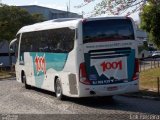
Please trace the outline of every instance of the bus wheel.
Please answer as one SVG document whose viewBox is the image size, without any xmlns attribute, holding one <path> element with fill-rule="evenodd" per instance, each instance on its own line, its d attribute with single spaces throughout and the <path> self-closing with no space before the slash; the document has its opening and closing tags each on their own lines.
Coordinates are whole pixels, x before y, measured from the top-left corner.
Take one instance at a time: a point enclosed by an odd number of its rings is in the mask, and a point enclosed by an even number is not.
<svg viewBox="0 0 160 120">
<path fill-rule="evenodd" d="M 26 75 L 24 73 L 22 76 L 22 80 L 24 84 L 26 89 L 30 89 L 31 87 L 31 86 L 27 84 L 26 79 Z"/>
<path fill-rule="evenodd" d="M 59 78 L 57 78 L 55 82 L 55 92 L 57 99 L 62 100 L 63 99 L 62 88 L 61 82 Z"/>
</svg>

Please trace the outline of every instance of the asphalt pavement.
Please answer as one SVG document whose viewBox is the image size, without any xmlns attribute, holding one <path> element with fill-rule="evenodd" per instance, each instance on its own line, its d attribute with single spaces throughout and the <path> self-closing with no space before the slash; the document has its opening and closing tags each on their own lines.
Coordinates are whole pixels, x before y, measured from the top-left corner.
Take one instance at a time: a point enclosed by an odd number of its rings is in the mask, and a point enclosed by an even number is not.
<svg viewBox="0 0 160 120">
<path fill-rule="evenodd" d="M 150 118 L 155 117 L 156 119 L 160 118 L 160 101 L 156 101 L 152 100 L 130 97 L 120 96 L 114 96 L 112 100 L 108 100 L 108 98 L 106 97 L 84 98 L 67 98 L 63 101 L 57 100 L 54 93 L 42 90 L 35 88 L 33 88 L 29 90 L 25 89 L 23 84 L 19 83 L 13 78 L 14 79 L 10 79 L 0 80 L 0 119 L 4 119 L 9 116 L 9 117 L 13 118 L 22 119 L 20 118 L 27 119 L 48 119 L 52 118 L 57 119 L 72 119 L 74 118 L 76 120 L 80 118 L 86 118 L 94 120 L 95 119 L 120 119 L 120 118 L 124 120 L 140 118 L 142 119 L 146 117 L 146 118 Z"/>
</svg>

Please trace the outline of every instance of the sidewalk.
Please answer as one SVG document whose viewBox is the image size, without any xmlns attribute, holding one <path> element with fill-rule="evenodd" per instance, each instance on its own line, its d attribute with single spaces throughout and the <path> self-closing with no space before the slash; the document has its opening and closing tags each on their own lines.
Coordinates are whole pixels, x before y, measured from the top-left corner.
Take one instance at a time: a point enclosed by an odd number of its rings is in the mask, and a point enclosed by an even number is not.
<svg viewBox="0 0 160 120">
<path fill-rule="evenodd" d="M 159 94 L 155 91 L 143 90 L 138 91 L 140 92 L 131 93 L 127 93 L 122 95 L 122 96 L 131 97 L 140 98 L 145 99 L 156 100 L 160 101 L 160 94 L 158 95 Z"/>
</svg>

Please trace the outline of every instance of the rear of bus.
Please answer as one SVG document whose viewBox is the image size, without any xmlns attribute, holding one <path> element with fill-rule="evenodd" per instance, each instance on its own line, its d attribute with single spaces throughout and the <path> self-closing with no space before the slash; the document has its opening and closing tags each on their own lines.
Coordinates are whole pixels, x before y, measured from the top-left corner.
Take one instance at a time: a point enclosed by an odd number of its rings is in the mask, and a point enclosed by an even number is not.
<svg viewBox="0 0 160 120">
<path fill-rule="evenodd" d="M 127 17 L 110 17 L 108 18 L 96 18 L 84 19 L 81 24 L 82 24 L 82 32 L 81 37 L 82 43 L 79 47 L 83 49 L 79 54 L 79 92 L 79 97 L 94 96 L 109 96 L 126 93 L 138 91 L 139 71 L 138 61 L 137 56 L 137 44 L 135 38 L 135 32 L 133 20 Z"/>
</svg>

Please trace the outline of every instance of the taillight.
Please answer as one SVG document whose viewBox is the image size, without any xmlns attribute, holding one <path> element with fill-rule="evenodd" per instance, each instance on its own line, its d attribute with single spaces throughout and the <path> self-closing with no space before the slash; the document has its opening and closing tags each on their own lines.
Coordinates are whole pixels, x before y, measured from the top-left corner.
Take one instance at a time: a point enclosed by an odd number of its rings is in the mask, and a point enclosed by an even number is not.
<svg viewBox="0 0 160 120">
<path fill-rule="evenodd" d="M 82 22 L 84 25 L 87 21 L 87 19 L 83 19 Z"/>
<path fill-rule="evenodd" d="M 91 81 L 89 80 L 88 79 L 85 65 L 84 63 L 81 63 L 79 69 L 79 79 L 81 83 L 89 85 L 90 83 L 91 85 Z"/>
<path fill-rule="evenodd" d="M 138 80 L 139 76 L 139 60 L 137 59 L 135 59 L 135 64 L 134 73 L 132 79 L 134 80 Z"/>
<path fill-rule="evenodd" d="M 130 20 L 132 18 L 128 16 L 125 16 L 127 17 L 125 18 Z"/>
</svg>

